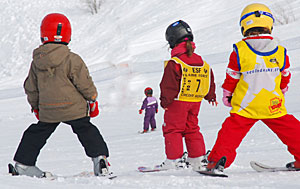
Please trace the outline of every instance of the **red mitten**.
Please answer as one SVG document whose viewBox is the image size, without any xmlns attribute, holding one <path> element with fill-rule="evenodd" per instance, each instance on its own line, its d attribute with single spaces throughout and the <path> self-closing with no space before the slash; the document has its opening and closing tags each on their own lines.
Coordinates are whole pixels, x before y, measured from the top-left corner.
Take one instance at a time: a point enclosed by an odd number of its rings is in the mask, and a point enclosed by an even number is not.
<svg viewBox="0 0 300 189">
<path fill-rule="evenodd" d="M 139 111 L 139 114 L 142 114 L 143 110 L 141 108 Z"/>
<path fill-rule="evenodd" d="M 158 109 L 156 109 L 156 113 L 158 113 Z"/>
<path fill-rule="evenodd" d="M 39 110 L 38 109 L 34 109 L 33 111 L 37 119 L 39 120 Z"/>
<path fill-rule="evenodd" d="M 96 102 L 91 102 L 89 103 L 90 111 L 90 117 L 95 117 L 99 115 L 98 101 L 94 101 Z"/>
</svg>

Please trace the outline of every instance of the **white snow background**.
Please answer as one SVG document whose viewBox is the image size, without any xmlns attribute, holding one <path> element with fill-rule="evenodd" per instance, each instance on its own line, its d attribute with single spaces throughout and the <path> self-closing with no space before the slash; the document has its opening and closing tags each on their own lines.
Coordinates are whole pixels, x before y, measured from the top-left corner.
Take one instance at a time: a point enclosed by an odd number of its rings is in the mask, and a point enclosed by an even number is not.
<svg viewBox="0 0 300 189">
<path fill-rule="evenodd" d="M 156 117 L 158 127 L 157 131 L 141 135 L 137 131 L 142 130 L 143 116 L 137 113 L 144 98 L 143 89 L 149 86 L 154 89 L 154 96 L 158 98 L 160 93 L 159 86 L 163 71 L 163 61 L 168 59 L 170 54 L 164 34 L 168 25 L 179 19 L 186 21 L 191 27 L 195 36 L 196 50 L 212 67 L 216 77 L 218 107 L 211 107 L 205 100 L 202 104 L 199 117 L 199 124 L 205 139 L 207 149 L 211 149 L 216 139 L 217 133 L 230 110 L 222 104 L 222 91 L 221 86 L 225 77 L 225 71 L 233 44 L 241 39 L 239 20 L 242 9 L 248 4 L 254 2 L 261 2 L 270 6 L 275 16 L 285 15 L 291 18 L 288 24 L 281 25 L 277 23 L 274 27 L 273 33 L 287 49 L 290 57 L 292 77 L 289 90 L 286 96 L 286 105 L 288 112 L 300 119 L 299 85 L 300 79 L 300 0 L 255 1 L 239 0 L 104 0 L 98 14 L 92 15 L 82 0 L 0 0 L 0 172 L 0 188 L 41 188 L 45 189 L 60 188 L 126 188 L 131 189 L 156 188 L 300 188 L 300 172 L 258 173 L 251 169 L 249 162 L 255 160 L 275 166 L 282 166 L 293 160 L 286 147 L 266 126 L 259 122 L 253 127 L 237 150 L 238 154 L 231 167 L 225 170 L 230 178 L 215 178 L 203 176 L 191 170 L 173 170 L 162 172 L 144 174 L 137 171 L 138 166 L 153 166 L 165 160 L 164 143 L 161 128 L 163 121 L 163 111 L 161 107 Z M 8 174 L 7 164 L 13 161 L 13 156 L 24 131 L 31 123 L 37 122 L 28 105 L 22 86 L 30 66 L 33 49 L 40 45 L 39 29 L 41 21 L 45 15 L 54 12 L 63 13 L 70 19 L 73 31 L 69 47 L 83 58 L 87 65 L 98 89 L 101 112 L 99 116 L 91 120 L 99 129 L 109 146 L 111 170 L 119 177 L 113 180 L 97 177 L 73 177 L 50 180 L 34 178 L 23 176 L 13 177 Z M 68 125 L 61 124 L 50 138 L 40 154 L 37 164 L 42 170 L 49 171 L 57 175 L 66 176 L 92 170 L 92 162 L 86 155 L 76 136 Z"/>
</svg>

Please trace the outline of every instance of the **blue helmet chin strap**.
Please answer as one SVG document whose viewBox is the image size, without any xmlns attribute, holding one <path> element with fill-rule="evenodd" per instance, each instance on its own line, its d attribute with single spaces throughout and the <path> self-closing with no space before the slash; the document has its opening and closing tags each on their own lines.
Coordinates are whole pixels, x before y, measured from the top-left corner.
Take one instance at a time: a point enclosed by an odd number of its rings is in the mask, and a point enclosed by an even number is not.
<svg viewBox="0 0 300 189">
<path fill-rule="evenodd" d="M 275 22 L 275 20 L 272 14 L 268 12 L 262 11 L 253 11 L 255 12 L 250 12 L 241 17 L 240 22 L 240 26 L 242 21 L 243 20 L 248 17 L 254 14 L 255 14 L 256 17 L 261 17 L 259 16 L 263 15 L 267 16 L 273 19 L 273 22 Z"/>
</svg>

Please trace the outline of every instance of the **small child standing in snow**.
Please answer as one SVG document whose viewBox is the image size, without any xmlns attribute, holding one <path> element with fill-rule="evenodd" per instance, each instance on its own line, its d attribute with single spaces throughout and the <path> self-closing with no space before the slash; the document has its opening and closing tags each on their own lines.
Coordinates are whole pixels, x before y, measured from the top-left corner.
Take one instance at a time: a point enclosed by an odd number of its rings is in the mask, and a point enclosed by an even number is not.
<svg viewBox="0 0 300 189">
<path fill-rule="evenodd" d="M 226 78 L 222 86 L 223 90 L 223 102 L 225 106 L 232 107 L 230 114 L 223 123 L 214 146 L 208 158 L 209 162 L 206 169 L 213 172 L 217 169 L 218 173 L 232 164 L 236 156 L 236 151 L 243 139 L 254 124 L 260 120 L 270 128 L 288 148 L 287 149 L 294 157 L 295 161 L 287 164 L 287 168 L 300 170 L 300 122 L 292 115 L 288 114 L 285 105 L 285 94 L 288 90 L 288 84 L 291 78 L 289 58 L 287 54 L 287 50 L 276 41 L 271 35 L 274 21 L 273 15 L 268 7 L 262 4 L 255 3 L 246 6 L 242 12 L 240 19 L 241 32 L 244 37 L 241 41 L 233 45 L 233 49 L 226 72 Z M 225 165 L 218 166 L 218 162 L 224 157 L 227 159 Z M 273 159 L 277 157 L 269 157 Z"/>
<path fill-rule="evenodd" d="M 90 122 L 90 118 L 98 115 L 99 113 L 97 98 L 97 90 L 90 76 L 87 68 L 80 56 L 70 51 L 68 45 L 71 39 L 71 26 L 69 20 L 64 14 L 53 13 L 47 15 L 43 20 L 40 28 L 42 45 L 33 51 L 33 59 L 29 73 L 24 83 L 24 87 L 27 99 L 36 117 L 39 121 L 35 124 L 31 124 L 23 134 L 21 141 L 14 156 L 15 166 L 14 174 L 36 177 L 47 177 L 47 175 L 36 166 L 37 157 L 48 139 L 58 126 L 62 122 L 71 126 L 73 131 L 77 135 L 80 142 L 84 148 L 86 155 L 91 158 L 94 165 L 94 173 L 96 176 L 109 174 L 107 158 L 109 155 L 108 148 L 104 140 L 97 127 Z"/>
<path fill-rule="evenodd" d="M 149 125 L 151 125 L 151 131 L 153 131 L 156 129 L 156 125 L 155 114 L 158 113 L 158 104 L 156 98 L 151 95 L 153 95 L 153 91 L 152 88 L 149 87 L 144 90 L 146 97 L 144 100 L 140 110 L 139 109 L 139 114 L 142 114 L 143 110 L 145 110 L 144 123 L 143 131 L 140 133 L 144 133 L 148 132 L 149 129 Z"/>
<path fill-rule="evenodd" d="M 182 162 L 184 149 L 183 140 L 184 139 L 188 153 L 187 160 L 195 170 L 202 169 L 206 164 L 206 152 L 204 140 L 198 124 L 198 116 L 202 100 L 204 99 L 214 106 L 217 105 L 215 90 L 215 85 L 213 72 L 209 64 L 206 63 L 199 54 L 193 53 L 196 47 L 193 41 L 194 37 L 191 29 L 188 24 L 181 20 L 180 20 L 173 23 L 167 28 L 165 36 L 172 50 L 171 53 L 171 58 L 165 66 L 163 76 L 160 85 L 161 93 L 160 98 L 162 107 L 165 111 L 164 116 L 163 133 L 165 141 L 165 151 L 167 158 L 161 165 L 161 169 L 172 169 L 184 166 L 185 161 Z"/>
</svg>

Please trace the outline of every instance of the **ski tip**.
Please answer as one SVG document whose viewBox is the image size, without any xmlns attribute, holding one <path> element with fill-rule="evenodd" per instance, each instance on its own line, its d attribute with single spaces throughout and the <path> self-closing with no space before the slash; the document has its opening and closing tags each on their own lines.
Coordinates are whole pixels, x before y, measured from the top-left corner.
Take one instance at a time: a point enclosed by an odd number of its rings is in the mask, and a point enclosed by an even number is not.
<svg viewBox="0 0 300 189">
<path fill-rule="evenodd" d="M 291 169 L 286 167 L 286 166 L 277 167 L 275 166 L 270 166 L 259 162 L 253 161 L 252 162 L 251 160 L 250 165 L 255 171 L 260 172 L 270 172 L 287 171 L 296 171 L 295 169 Z"/>
<path fill-rule="evenodd" d="M 138 171 L 142 172 L 146 170 L 147 168 L 143 166 L 141 166 L 137 168 L 138 170 Z"/>
<path fill-rule="evenodd" d="M 254 161 L 250 161 L 250 165 L 252 168 L 256 168 L 257 167 L 263 169 L 267 169 L 272 168 L 270 166 Z"/>
</svg>

